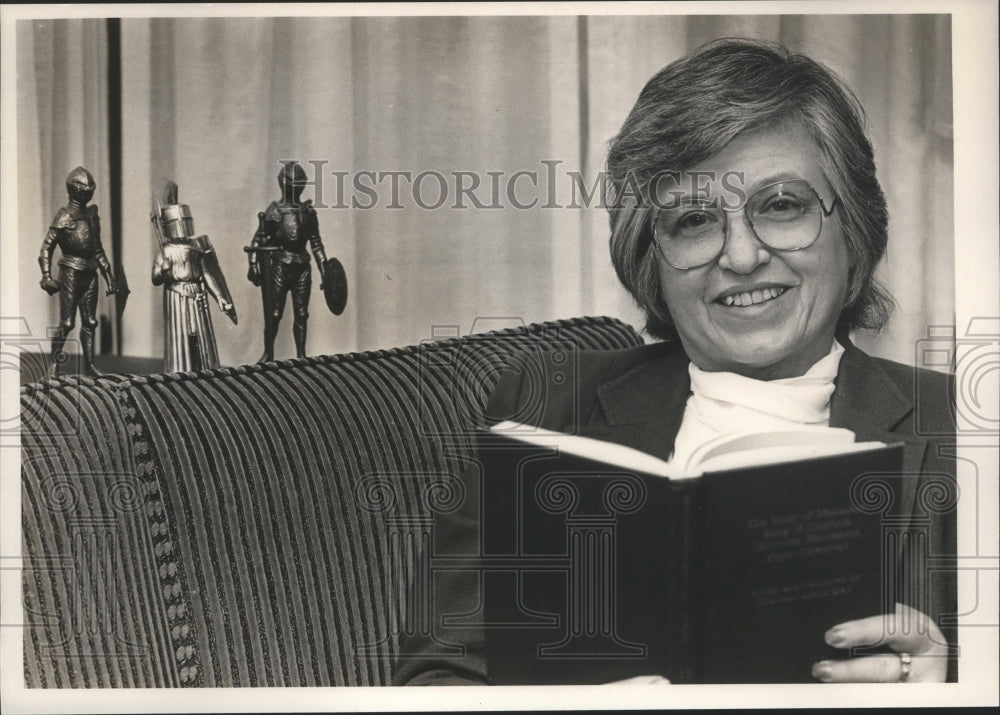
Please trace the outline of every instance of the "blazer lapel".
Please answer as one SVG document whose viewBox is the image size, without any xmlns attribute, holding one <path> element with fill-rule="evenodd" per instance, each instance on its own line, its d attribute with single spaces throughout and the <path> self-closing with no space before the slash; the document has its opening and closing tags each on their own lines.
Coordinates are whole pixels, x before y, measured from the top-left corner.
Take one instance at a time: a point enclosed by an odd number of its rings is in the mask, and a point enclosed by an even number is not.
<svg viewBox="0 0 1000 715">
<path fill-rule="evenodd" d="M 690 389 L 687 358 L 682 349 L 676 346 L 665 354 L 638 365 L 598 387 L 598 398 L 601 410 L 595 412 L 581 430 L 581 434 L 611 441 L 630 446 L 666 460 L 672 452 L 675 438 L 680 426 Z"/>
<path fill-rule="evenodd" d="M 643 362 L 612 378 L 597 389 L 600 406 L 581 427 L 580 434 L 608 440 L 631 446 L 663 459 L 669 459 L 690 391 L 687 356 L 678 345 L 663 354 Z M 903 470 L 905 474 L 919 474 L 927 442 L 897 427 L 913 412 L 912 399 L 897 386 L 875 360 L 860 350 L 846 336 L 837 336 L 845 348 L 832 396 L 830 426 L 851 428 L 859 441 L 904 442 Z"/>
<path fill-rule="evenodd" d="M 912 431 L 899 428 L 913 410 L 912 398 L 901 390 L 884 371 L 877 361 L 855 347 L 850 341 L 838 336 L 845 349 L 836 380 L 831 406 L 830 426 L 845 427 L 855 432 L 858 441 L 903 442 L 902 477 L 900 481 L 900 514 L 913 514 L 916 491 L 916 480 L 910 477 L 920 473 L 927 445 L 926 440 L 917 438 Z"/>
</svg>

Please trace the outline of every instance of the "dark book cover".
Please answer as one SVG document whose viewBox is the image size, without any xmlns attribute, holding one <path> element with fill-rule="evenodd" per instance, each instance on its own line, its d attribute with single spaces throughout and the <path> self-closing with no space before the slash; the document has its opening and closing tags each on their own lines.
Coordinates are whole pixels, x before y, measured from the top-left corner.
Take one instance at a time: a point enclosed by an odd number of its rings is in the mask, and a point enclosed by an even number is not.
<svg viewBox="0 0 1000 715">
<path fill-rule="evenodd" d="M 896 445 L 842 455 L 720 472 L 674 481 L 490 433 L 479 440 L 483 467 L 483 602 L 489 677 L 494 684 L 565 684 L 604 683 L 641 675 L 661 675 L 676 683 L 768 683 L 811 682 L 811 665 L 819 660 L 846 656 L 824 644 L 823 633 L 836 623 L 886 612 L 892 606 L 883 602 L 886 564 L 881 511 L 865 506 L 861 480 L 900 471 L 902 448 Z"/>
</svg>

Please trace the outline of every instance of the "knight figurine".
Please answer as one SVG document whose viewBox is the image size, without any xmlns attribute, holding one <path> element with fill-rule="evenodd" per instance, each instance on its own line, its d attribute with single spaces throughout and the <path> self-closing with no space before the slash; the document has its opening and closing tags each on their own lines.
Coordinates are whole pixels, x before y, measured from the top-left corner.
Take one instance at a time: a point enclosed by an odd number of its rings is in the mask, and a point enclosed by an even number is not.
<svg viewBox="0 0 1000 715">
<path fill-rule="evenodd" d="M 163 206 L 157 207 L 150 217 L 160 244 L 152 269 L 152 285 L 164 285 L 164 371 L 169 373 L 210 369 L 219 366 L 217 346 L 208 305 L 208 296 L 212 297 L 233 323 L 237 323 L 236 311 L 214 248 L 206 235 L 195 236 L 193 219 L 189 206 L 179 202 L 177 185 L 168 181 Z"/>
<path fill-rule="evenodd" d="M 312 282 L 309 251 L 310 247 L 320 270 L 322 291 L 332 312 L 339 315 L 346 302 L 346 277 L 342 266 L 336 258 L 327 259 L 319 231 L 317 216 L 311 201 L 301 201 L 301 195 L 307 183 L 305 171 L 297 162 L 285 162 L 278 176 L 281 199 L 270 204 L 266 211 L 258 214 L 258 228 L 249 247 L 244 248 L 249 255 L 248 279 L 262 290 L 264 309 L 264 353 L 259 362 L 274 360 L 274 344 L 289 292 L 292 296 L 294 320 L 292 329 L 297 357 L 305 357 L 309 299 Z"/>
<path fill-rule="evenodd" d="M 93 177 L 84 167 L 77 167 L 67 176 L 66 185 L 69 202 L 57 211 L 43 242 L 38 260 L 41 270 L 41 288 L 51 295 L 60 294 L 60 323 L 52 339 L 50 376 L 60 375 L 62 364 L 67 360 L 63 352 L 67 337 L 74 327 L 77 310 L 81 320 L 80 336 L 86 373 L 93 376 L 101 373 L 94 365 L 97 299 L 98 295 L 98 269 L 106 282 L 108 295 L 118 293 L 118 284 L 101 243 L 100 226 L 97 205 L 88 205 L 97 187 Z M 60 250 L 58 279 L 53 279 L 51 273 L 52 257 L 57 246 Z"/>
</svg>

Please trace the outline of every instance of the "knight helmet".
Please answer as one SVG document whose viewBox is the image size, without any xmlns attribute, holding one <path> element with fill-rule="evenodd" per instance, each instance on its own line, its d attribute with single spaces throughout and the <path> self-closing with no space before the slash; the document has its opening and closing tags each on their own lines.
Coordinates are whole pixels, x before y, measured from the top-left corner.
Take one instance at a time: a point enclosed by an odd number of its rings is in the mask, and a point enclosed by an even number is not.
<svg viewBox="0 0 1000 715">
<path fill-rule="evenodd" d="M 67 176 L 66 183 L 66 187 L 69 198 L 81 204 L 85 204 L 91 200 L 96 188 L 96 183 L 89 171 L 82 167 L 77 167 Z"/>
<path fill-rule="evenodd" d="M 283 162 L 283 166 L 277 177 L 280 188 L 281 186 L 283 198 L 298 203 L 300 197 L 308 181 L 304 170 L 297 162 Z"/>
<path fill-rule="evenodd" d="M 194 226 L 192 213 L 188 205 L 179 203 L 178 196 L 178 186 L 173 181 L 169 181 L 166 186 L 164 197 L 164 204 L 160 209 L 160 221 L 165 238 L 176 240 L 188 239 L 194 236 Z"/>
</svg>

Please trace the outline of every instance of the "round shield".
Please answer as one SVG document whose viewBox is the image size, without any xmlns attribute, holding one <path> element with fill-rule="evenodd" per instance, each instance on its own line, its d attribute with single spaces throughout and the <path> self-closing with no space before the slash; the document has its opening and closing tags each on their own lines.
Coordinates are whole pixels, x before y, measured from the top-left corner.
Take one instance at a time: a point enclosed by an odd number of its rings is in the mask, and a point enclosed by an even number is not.
<svg viewBox="0 0 1000 715">
<path fill-rule="evenodd" d="M 323 290 L 326 303 L 331 312 L 336 315 L 341 315 L 346 307 L 348 292 L 347 277 L 341 262 L 336 258 L 328 258 L 323 267 Z"/>
</svg>

